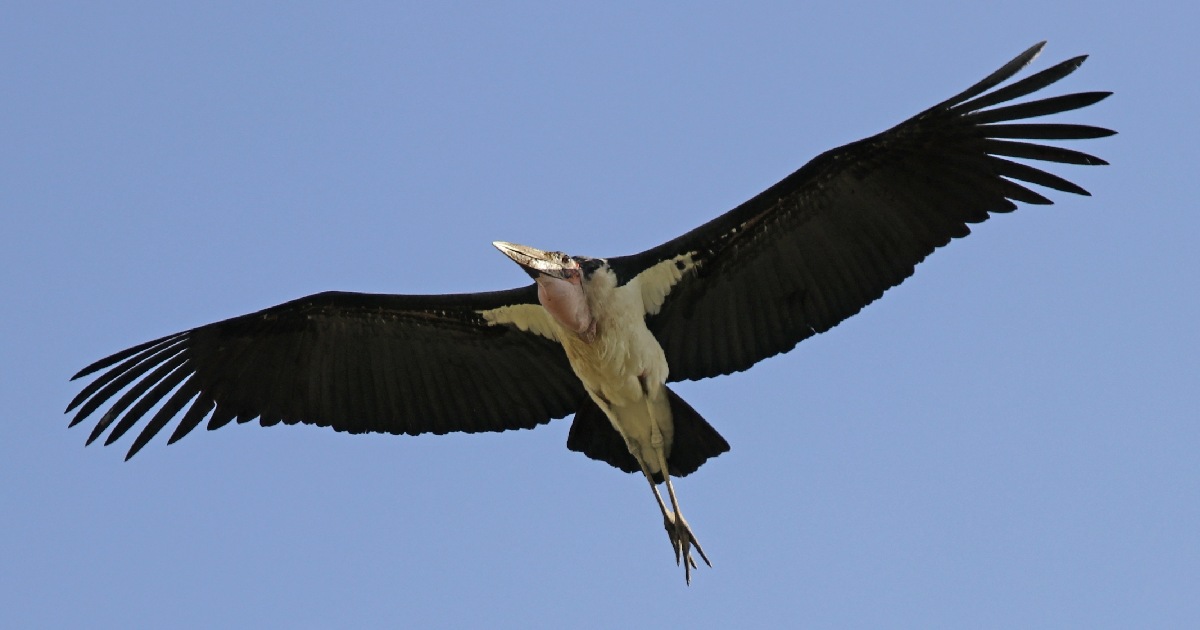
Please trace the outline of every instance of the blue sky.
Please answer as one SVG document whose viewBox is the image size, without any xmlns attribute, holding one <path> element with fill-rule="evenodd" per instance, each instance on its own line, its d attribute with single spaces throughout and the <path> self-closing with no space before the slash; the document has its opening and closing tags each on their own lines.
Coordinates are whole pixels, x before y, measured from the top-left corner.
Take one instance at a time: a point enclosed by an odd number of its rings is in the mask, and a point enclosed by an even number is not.
<svg viewBox="0 0 1200 630">
<path fill-rule="evenodd" d="M 989 10 L 980 3 L 819 7 L 803 3 L 569 8 L 558 2 L 483 9 L 427 3 L 8 3 L 0 12 L 0 193 L 5 332 L 0 336 L 0 532 L 0 620 L 10 627 L 469 627 L 733 627 L 1185 627 L 1200 624 L 1200 365 L 1197 230 L 1196 15 L 1181 2 L 1106 8 L 1091 2 L 1015 2 Z M 168 445 L 159 438 L 126 464 L 123 448 L 82 447 L 89 429 L 67 430 L 62 409 L 79 388 L 66 379 L 91 360 L 142 341 L 326 289 L 419 294 L 506 288 L 528 280 L 488 244 L 499 239 L 598 256 L 639 252 L 731 208 L 827 149 L 877 132 L 957 92 L 1043 38 L 1050 42 L 1035 68 L 1086 52 L 1092 59 L 1054 90 L 1114 90 L 1117 96 L 1067 119 L 1119 129 L 1121 135 L 1080 146 L 1113 162 L 1110 167 L 1056 170 L 1094 193 L 996 218 L 930 258 L 909 281 L 840 326 L 740 375 L 680 385 L 677 390 L 724 434 L 734 448 L 677 485 L 684 511 L 713 562 L 685 588 L 645 481 L 565 450 L 568 421 L 510 434 L 435 437 L 349 436 L 310 427 L 231 426 Z"/>
</svg>

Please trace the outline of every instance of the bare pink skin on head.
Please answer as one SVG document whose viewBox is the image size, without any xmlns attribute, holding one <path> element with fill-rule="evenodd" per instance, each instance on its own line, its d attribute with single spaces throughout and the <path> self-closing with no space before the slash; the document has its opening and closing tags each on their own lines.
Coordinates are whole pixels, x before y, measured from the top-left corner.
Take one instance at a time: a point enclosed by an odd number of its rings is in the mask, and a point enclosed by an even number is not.
<svg viewBox="0 0 1200 630">
<path fill-rule="evenodd" d="M 575 333 L 588 342 L 594 340 L 595 326 L 581 283 L 579 269 L 567 269 L 562 279 L 544 275 L 537 278 L 539 302 L 555 319 L 563 327 Z"/>
<path fill-rule="evenodd" d="M 520 265 L 535 279 L 538 289 L 538 298 L 541 305 L 564 328 L 576 334 L 587 343 L 594 342 L 596 327 L 582 284 L 581 270 L 578 262 L 562 252 L 550 252 L 527 246 L 495 240 L 493 246 Z"/>
</svg>

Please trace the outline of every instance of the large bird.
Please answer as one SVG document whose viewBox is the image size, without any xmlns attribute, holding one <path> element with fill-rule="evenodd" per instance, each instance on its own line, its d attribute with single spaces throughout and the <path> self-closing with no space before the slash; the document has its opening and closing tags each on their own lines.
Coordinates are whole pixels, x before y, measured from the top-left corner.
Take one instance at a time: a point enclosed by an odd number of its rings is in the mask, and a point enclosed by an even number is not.
<svg viewBox="0 0 1200 630">
<path fill-rule="evenodd" d="M 741 371 L 843 321 L 907 278 L 927 255 L 993 214 L 1015 210 L 1016 203 L 1051 204 L 1026 183 L 1083 196 L 1088 192 L 1061 177 L 1009 158 L 1086 165 L 1106 164 L 1092 155 L 1026 140 L 1077 140 L 1109 136 L 1109 129 L 1079 124 L 1011 122 L 1083 108 L 1104 99 L 1109 92 L 1084 92 L 1009 104 L 1064 78 L 1086 59 L 1078 56 L 998 88 L 1035 58 L 1044 42 L 1024 52 L 972 87 L 878 135 L 826 152 L 757 196 L 682 236 L 638 254 L 605 259 L 563 254 L 504 242 L 492 243 L 534 279 L 532 284 L 504 291 L 447 295 L 390 295 L 326 292 L 143 343 L 88 365 L 73 378 L 99 374 L 69 404 L 73 427 L 115 397 L 88 437 L 89 444 L 110 429 L 104 444 L 111 444 L 146 418 L 126 457 L 131 457 L 177 416 L 183 415 L 169 439 L 172 444 L 206 420 L 209 429 L 258 419 L 261 425 L 308 423 L 353 433 L 406 434 L 497 431 L 530 428 L 574 414 L 567 447 L 649 480 L 674 551 L 690 584 L 694 550 L 709 563 L 680 509 L 671 479 L 688 475 L 730 447 L 714 428 L 666 385 L 670 382 L 699 379 Z"/>
</svg>

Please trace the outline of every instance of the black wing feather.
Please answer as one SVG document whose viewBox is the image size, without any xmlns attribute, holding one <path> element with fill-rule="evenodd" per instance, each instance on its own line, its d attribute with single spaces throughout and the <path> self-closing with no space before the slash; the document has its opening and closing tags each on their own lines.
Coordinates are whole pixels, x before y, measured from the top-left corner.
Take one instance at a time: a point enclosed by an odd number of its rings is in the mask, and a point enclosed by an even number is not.
<svg viewBox="0 0 1200 630">
<path fill-rule="evenodd" d="M 354 433 L 373 432 L 400 434 L 494 431 L 532 427 L 572 413 L 584 394 L 558 342 L 506 325 L 489 325 L 479 312 L 509 305 L 537 303 L 533 285 L 508 291 L 467 295 L 399 296 L 330 292 L 313 295 L 250 314 L 171 335 L 119 352 L 84 368 L 74 378 L 100 374 L 73 399 L 67 411 L 78 408 L 72 426 L 115 397 L 116 401 L 100 418 L 88 439 L 90 444 L 112 426 L 105 444 L 117 441 L 162 402 L 135 440 L 126 457 L 131 457 L 181 411 L 184 416 L 168 442 L 178 440 L 208 418 L 208 429 L 258 418 L 262 425 L 308 423 Z"/>
<path fill-rule="evenodd" d="M 980 125 L 975 130 L 976 135 L 987 138 L 1017 138 L 1031 140 L 1070 140 L 1091 139 L 1105 137 L 1115 134 L 1112 130 L 1104 128 L 1080 124 L 1012 123 L 1014 124 L 998 124 Z"/>
<path fill-rule="evenodd" d="M 1077 57 L 990 92 L 1028 64 L 1044 45 L 1038 44 L 967 90 L 881 134 L 824 153 L 743 205 L 672 241 L 636 255 L 610 259 L 610 265 L 626 280 L 664 261 L 690 255 L 694 266 L 671 288 L 659 311 L 646 319 L 667 354 L 671 381 L 703 378 L 744 370 L 762 359 L 791 349 L 799 341 L 835 326 L 911 275 L 916 265 L 937 248 L 970 232 L 967 224 L 983 222 L 992 213 L 1012 211 L 1019 202 L 1047 205 L 1051 201 L 1018 181 L 1086 196 L 1086 190 L 1054 174 L 1004 157 L 1073 164 L 1106 164 L 1103 160 L 1084 153 L 1024 141 L 1098 138 L 1115 133 L 1107 129 L 1077 124 L 1008 122 L 1087 107 L 1108 96 L 1108 92 L 1086 92 L 1002 105 L 1053 84 L 1078 68 L 1086 57 Z"/>
</svg>

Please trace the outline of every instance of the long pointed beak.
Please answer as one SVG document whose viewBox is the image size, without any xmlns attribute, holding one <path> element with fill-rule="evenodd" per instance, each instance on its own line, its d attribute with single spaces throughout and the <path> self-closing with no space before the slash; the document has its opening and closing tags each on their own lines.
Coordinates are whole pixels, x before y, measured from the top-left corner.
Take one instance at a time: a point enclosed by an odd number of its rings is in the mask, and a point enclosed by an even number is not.
<svg viewBox="0 0 1200 630">
<path fill-rule="evenodd" d="M 540 275 L 545 275 L 561 279 L 567 279 L 570 270 L 575 262 L 564 254 L 557 252 L 549 252 L 535 248 L 502 241 L 494 241 L 492 245 L 519 265 L 532 277 L 536 279 Z"/>
</svg>

